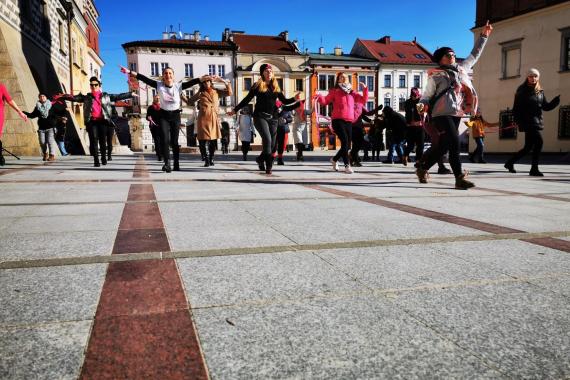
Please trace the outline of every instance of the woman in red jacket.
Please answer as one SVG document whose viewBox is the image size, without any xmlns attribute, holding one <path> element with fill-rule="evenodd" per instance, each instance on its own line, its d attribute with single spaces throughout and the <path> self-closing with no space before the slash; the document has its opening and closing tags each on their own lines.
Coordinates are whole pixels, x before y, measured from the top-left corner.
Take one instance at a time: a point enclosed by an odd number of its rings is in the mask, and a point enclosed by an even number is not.
<svg viewBox="0 0 570 380">
<path fill-rule="evenodd" d="M 354 172 L 350 166 L 348 152 L 350 148 L 352 129 L 352 124 L 355 120 L 355 103 L 366 104 L 368 97 L 368 91 L 367 86 L 363 83 L 358 83 L 363 89 L 363 96 L 353 90 L 345 73 L 341 72 L 336 75 L 335 87 L 331 89 L 326 97 L 316 93 L 315 97 L 322 107 L 332 103 L 333 107 L 332 116 L 332 126 L 335 133 L 341 141 L 341 147 L 331 161 L 334 170 L 338 172 L 338 159 L 342 157 L 346 173 L 350 174 Z"/>
<path fill-rule="evenodd" d="M 20 118 L 26 122 L 28 120 L 26 115 L 21 111 L 15 102 L 11 97 L 6 88 L 1 82 L 0 85 L 0 166 L 2 166 L 6 163 L 2 153 L 2 142 L 1 140 L 3 132 L 4 120 L 4 104 L 5 102 L 16 111 Z"/>
</svg>

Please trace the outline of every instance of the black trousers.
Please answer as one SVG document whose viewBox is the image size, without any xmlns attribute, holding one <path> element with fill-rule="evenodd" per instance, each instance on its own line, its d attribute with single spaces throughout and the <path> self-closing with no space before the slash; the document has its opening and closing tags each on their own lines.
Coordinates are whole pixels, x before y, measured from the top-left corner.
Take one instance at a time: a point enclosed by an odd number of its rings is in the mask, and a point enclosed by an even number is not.
<svg viewBox="0 0 570 380">
<path fill-rule="evenodd" d="M 532 167 L 538 167 L 540 154 L 542 150 L 543 144 L 543 140 L 542 135 L 540 130 L 536 129 L 525 132 L 525 143 L 523 148 L 515 154 L 512 158 L 508 160 L 508 163 L 514 164 L 520 159 L 527 154 L 532 151 Z"/>
<path fill-rule="evenodd" d="M 217 147 L 217 143 L 216 140 L 199 140 L 200 150 L 204 152 L 205 155 L 207 151 L 207 157 L 211 160 L 213 159 L 215 151 Z"/>
<path fill-rule="evenodd" d="M 276 140 L 277 138 L 276 149 L 276 150 L 279 156 L 282 156 L 285 149 L 285 143 L 286 135 L 290 132 L 287 130 L 282 126 L 278 126 L 277 131 Z M 275 150 L 274 152 L 271 153 L 275 153 Z"/>
<path fill-rule="evenodd" d="M 268 119 L 260 117 L 254 116 L 254 125 L 262 139 L 262 152 L 259 156 L 261 160 L 265 160 L 266 165 L 268 165 L 270 170 L 273 163 L 273 159 L 272 154 L 275 151 L 277 139 L 276 140 L 278 122 L 277 119 Z"/>
<path fill-rule="evenodd" d="M 165 164 L 169 164 L 170 160 L 170 149 L 172 146 L 173 158 L 175 163 L 179 163 L 179 144 L 178 146 L 179 128 L 181 123 L 180 112 L 178 111 L 169 111 L 161 109 L 161 116 L 160 120 L 162 144 L 163 159 Z"/>
<path fill-rule="evenodd" d="M 348 152 L 350 147 L 352 136 L 352 123 L 341 119 L 332 119 L 332 127 L 335 133 L 339 139 L 341 143 L 341 147 L 333 158 L 334 161 L 338 161 L 341 157 L 345 166 L 349 165 L 349 159 Z"/>
<path fill-rule="evenodd" d="M 248 152 L 250 151 L 250 144 L 252 144 L 248 141 L 242 141 L 241 144 L 241 150 L 244 157 L 246 157 Z"/>
<path fill-rule="evenodd" d="M 108 126 L 106 139 L 107 147 L 107 155 L 110 157 L 112 153 L 113 147 L 113 137 L 115 133 L 115 131 L 114 126 L 109 123 Z"/>
<path fill-rule="evenodd" d="M 159 125 L 152 125 L 150 128 L 151 133 L 155 147 L 155 152 L 158 158 L 162 160 L 162 152 L 163 148 L 162 135 L 161 130 Z"/>
<path fill-rule="evenodd" d="M 363 126 L 361 122 L 356 123 L 352 124 L 352 148 L 350 152 L 350 157 L 353 162 L 359 162 L 359 151 L 363 148 L 365 143 L 364 138 L 364 130 Z"/>
<path fill-rule="evenodd" d="M 462 168 L 460 160 L 458 127 L 461 119 L 460 117 L 446 116 L 439 116 L 432 119 L 432 122 L 439 135 L 439 137 L 425 153 L 420 162 L 421 168 L 427 170 L 440 160 L 449 151 L 449 161 L 452 171 L 456 178 L 462 175 Z"/>
<path fill-rule="evenodd" d="M 406 139 L 407 145 L 403 155 L 408 156 L 415 147 L 416 149 L 416 161 L 418 161 L 422 158 L 425 142 L 425 136 L 426 138 L 425 130 L 421 127 L 411 126 L 407 128 Z"/>
<path fill-rule="evenodd" d="M 90 154 L 94 157 L 94 161 L 97 162 L 99 161 L 99 151 L 104 161 L 106 161 L 107 147 L 107 138 L 108 122 L 104 120 L 90 120 L 87 125 L 87 129 L 90 145 Z"/>
</svg>

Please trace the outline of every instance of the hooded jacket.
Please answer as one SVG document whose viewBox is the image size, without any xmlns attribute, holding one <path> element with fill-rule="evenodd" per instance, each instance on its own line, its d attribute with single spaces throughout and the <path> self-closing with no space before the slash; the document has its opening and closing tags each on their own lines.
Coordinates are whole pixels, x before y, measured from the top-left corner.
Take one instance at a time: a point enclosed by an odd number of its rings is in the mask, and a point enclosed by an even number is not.
<svg viewBox="0 0 570 380">
<path fill-rule="evenodd" d="M 428 71 L 428 79 L 420 102 L 428 106 L 430 105 L 430 100 L 441 93 L 445 93 L 432 105 L 431 114 L 432 117 L 443 116 L 455 116 L 460 117 L 464 115 L 476 111 L 478 104 L 478 100 L 476 92 L 469 77 L 468 72 L 474 65 L 480 57 L 488 39 L 487 37 L 481 35 L 478 39 L 469 56 L 461 63 L 446 67 L 441 66 Z"/>
<path fill-rule="evenodd" d="M 551 102 L 547 102 L 543 89 L 538 92 L 524 82 L 516 91 L 513 109 L 513 116 L 521 131 L 541 130 L 544 129 L 542 111 L 550 111 L 559 105 L 560 97 L 555 97 Z"/>
</svg>

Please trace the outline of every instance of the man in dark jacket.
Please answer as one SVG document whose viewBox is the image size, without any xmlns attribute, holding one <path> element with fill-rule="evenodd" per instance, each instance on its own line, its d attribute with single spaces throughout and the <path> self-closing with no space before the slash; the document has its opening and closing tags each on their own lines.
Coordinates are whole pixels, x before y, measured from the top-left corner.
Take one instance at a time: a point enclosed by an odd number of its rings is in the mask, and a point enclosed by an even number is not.
<svg viewBox="0 0 570 380">
<path fill-rule="evenodd" d="M 404 160 L 403 144 L 405 138 L 406 126 L 407 126 L 405 117 L 388 106 L 383 108 L 384 122 L 386 129 L 391 132 L 391 143 L 389 153 L 386 161 L 389 163 L 393 163 L 394 150 L 404 165 L 407 165 L 407 161 Z"/>
<path fill-rule="evenodd" d="M 153 103 L 147 108 L 146 118 L 149 123 L 150 129 L 154 144 L 156 156 L 158 161 L 163 161 L 162 148 L 162 143 L 160 123 L 160 98 L 158 94 L 153 97 Z"/>
</svg>

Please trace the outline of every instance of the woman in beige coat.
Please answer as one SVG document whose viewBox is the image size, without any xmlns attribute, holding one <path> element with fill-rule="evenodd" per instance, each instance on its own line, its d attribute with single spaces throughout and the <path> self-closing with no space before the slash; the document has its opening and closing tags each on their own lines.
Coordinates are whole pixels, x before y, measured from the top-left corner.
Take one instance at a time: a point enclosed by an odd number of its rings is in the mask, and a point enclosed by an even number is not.
<svg viewBox="0 0 570 380">
<path fill-rule="evenodd" d="M 224 97 L 233 95 L 229 81 L 225 81 L 219 77 L 215 76 L 211 79 L 200 83 L 200 91 L 198 95 L 197 138 L 199 141 L 201 151 L 206 152 L 206 145 L 208 145 L 208 155 L 205 160 L 204 167 L 214 166 L 213 158 L 216 147 L 217 140 L 222 137 L 220 128 L 219 109 L 219 100 L 220 96 Z M 213 87 L 213 81 L 225 84 L 225 90 L 219 90 Z"/>
</svg>

